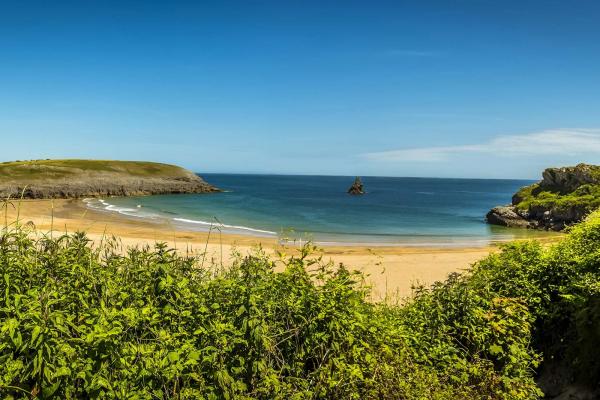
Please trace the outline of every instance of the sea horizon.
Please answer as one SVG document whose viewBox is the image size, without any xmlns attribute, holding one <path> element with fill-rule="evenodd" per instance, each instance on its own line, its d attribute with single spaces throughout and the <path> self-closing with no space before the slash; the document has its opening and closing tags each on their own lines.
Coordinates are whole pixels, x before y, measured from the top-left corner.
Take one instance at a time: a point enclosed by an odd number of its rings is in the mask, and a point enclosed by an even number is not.
<svg viewBox="0 0 600 400">
<path fill-rule="evenodd" d="M 390 175 L 378 175 L 360 174 L 356 175 L 348 174 L 321 174 L 299 173 L 278 173 L 256 172 L 200 172 L 194 171 L 195 174 L 202 178 L 211 175 L 241 175 L 264 176 L 272 176 L 323 177 L 334 177 L 353 178 L 357 177 L 364 178 L 390 178 L 415 179 L 466 180 L 490 180 L 503 181 L 507 180 L 514 181 L 535 182 L 539 180 L 539 178 L 511 178 L 479 177 L 451 177 L 429 176 Z"/>
</svg>

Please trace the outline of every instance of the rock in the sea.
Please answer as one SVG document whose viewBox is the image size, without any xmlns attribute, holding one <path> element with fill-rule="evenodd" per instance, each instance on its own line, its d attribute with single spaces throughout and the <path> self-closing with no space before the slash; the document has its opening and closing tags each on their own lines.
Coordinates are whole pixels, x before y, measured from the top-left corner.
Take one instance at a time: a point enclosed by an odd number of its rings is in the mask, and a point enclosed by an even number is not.
<svg viewBox="0 0 600 400">
<path fill-rule="evenodd" d="M 363 185 L 361 180 L 360 177 L 356 177 L 354 182 L 350 188 L 348 189 L 348 193 L 352 195 L 361 195 L 365 193 Z"/>
<path fill-rule="evenodd" d="M 492 209 L 487 213 L 486 218 L 487 222 L 491 224 L 504 226 L 509 227 L 531 227 L 531 223 L 522 215 L 518 211 L 515 206 L 497 206 Z"/>
</svg>

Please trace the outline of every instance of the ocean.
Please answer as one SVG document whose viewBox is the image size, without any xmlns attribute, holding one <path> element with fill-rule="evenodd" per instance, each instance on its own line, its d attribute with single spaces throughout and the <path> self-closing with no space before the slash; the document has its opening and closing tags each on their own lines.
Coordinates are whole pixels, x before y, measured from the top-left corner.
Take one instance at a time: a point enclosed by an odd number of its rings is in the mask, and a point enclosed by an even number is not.
<svg viewBox="0 0 600 400">
<path fill-rule="evenodd" d="M 306 176 L 227 174 L 201 174 L 206 181 L 224 190 L 222 193 L 91 199 L 86 200 L 89 207 L 109 212 L 116 212 L 131 218 L 140 218 L 169 224 L 176 228 L 201 231 L 216 230 L 226 233 L 272 237 L 285 241 L 313 241 L 321 245 L 350 244 L 422 246 L 484 246 L 494 242 L 544 235 L 536 231 L 492 226 L 485 223 L 485 215 L 492 206 L 510 203 L 512 194 L 521 187 L 534 181 L 513 180 L 370 177 L 362 177 L 367 195 L 352 196 L 345 193 L 355 178 L 347 176 Z"/>
</svg>

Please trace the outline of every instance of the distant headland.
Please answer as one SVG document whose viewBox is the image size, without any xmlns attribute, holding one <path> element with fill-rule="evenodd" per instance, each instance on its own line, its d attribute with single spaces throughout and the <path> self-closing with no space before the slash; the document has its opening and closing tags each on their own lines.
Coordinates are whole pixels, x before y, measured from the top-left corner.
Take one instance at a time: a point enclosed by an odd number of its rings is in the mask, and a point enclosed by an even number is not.
<svg viewBox="0 0 600 400">
<path fill-rule="evenodd" d="M 89 197 L 192 193 L 204 193 L 221 191 L 192 172 L 178 166 L 160 163 L 135 161 L 91 160 L 69 159 L 71 160 L 40 160 L 18 161 L 0 163 L 0 196 L 15 198 L 20 197 L 34 199 L 60 198 L 64 199 Z"/>
<path fill-rule="evenodd" d="M 540 182 L 521 188 L 512 198 L 512 204 L 505 206 L 498 206 L 489 211 L 486 218 L 489 223 L 511 227 L 524 227 L 559 231 L 584 219 L 587 215 L 600 206 L 600 166 L 585 164 L 579 164 L 573 167 L 549 168 L 543 172 L 543 178 Z"/>
</svg>

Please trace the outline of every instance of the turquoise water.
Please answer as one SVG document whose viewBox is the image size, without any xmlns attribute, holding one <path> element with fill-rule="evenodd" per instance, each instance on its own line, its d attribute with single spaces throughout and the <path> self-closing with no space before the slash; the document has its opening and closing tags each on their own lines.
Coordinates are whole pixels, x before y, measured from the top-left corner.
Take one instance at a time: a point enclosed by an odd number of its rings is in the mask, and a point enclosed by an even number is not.
<svg viewBox="0 0 600 400">
<path fill-rule="evenodd" d="M 465 245 L 486 245 L 492 242 L 542 234 L 531 230 L 511 229 L 487 225 L 484 220 L 486 212 L 495 205 L 509 203 L 512 195 L 517 189 L 533 182 L 520 180 L 496 180 L 364 177 L 363 182 L 368 193 L 363 196 L 351 196 L 345 193 L 355 177 L 210 174 L 203 174 L 204 179 L 227 192 L 210 194 L 174 195 L 87 200 L 90 207 L 123 214 L 130 217 L 166 222 L 180 228 L 204 231 L 217 228 L 226 233 L 230 233 L 277 237 L 281 240 L 310 239 L 322 244 L 344 243 L 384 245 L 398 244 L 423 246 L 432 245 L 460 246 Z"/>
</svg>

